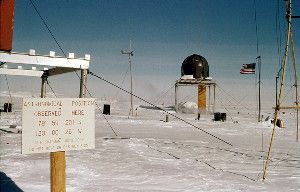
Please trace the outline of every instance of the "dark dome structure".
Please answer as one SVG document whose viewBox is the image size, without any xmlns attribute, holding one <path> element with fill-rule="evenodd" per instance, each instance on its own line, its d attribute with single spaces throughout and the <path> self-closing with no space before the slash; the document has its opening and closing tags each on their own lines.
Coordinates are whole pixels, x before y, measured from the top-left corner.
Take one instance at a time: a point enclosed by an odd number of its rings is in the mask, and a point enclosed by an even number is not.
<svg viewBox="0 0 300 192">
<path fill-rule="evenodd" d="M 193 75 L 194 78 L 199 79 L 203 79 L 207 77 L 209 77 L 209 66 L 207 60 L 203 57 L 199 55 L 195 54 L 189 56 L 183 61 L 181 69 L 181 75 Z"/>
</svg>

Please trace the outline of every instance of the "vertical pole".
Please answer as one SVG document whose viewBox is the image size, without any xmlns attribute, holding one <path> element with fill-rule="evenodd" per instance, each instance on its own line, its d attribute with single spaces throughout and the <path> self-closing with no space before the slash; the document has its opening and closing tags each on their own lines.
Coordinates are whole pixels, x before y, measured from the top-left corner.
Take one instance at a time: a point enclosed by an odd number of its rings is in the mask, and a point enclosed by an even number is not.
<svg viewBox="0 0 300 192">
<path fill-rule="evenodd" d="M 177 93 L 178 89 L 177 91 L 178 87 L 177 82 L 175 84 L 175 112 L 177 112 Z"/>
<path fill-rule="evenodd" d="M 292 32 L 291 35 L 291 42 L 292 46 L 291 44 L 292 50 L 292 56 L 294 71 L 294 78 L 295 84 L 294 82 L 295 92 L 295 96 L 296 98 L 295 97 L 296 111 L 296 142 L 298 142 L 299 134 L 299 111 L 298 94 L 298 78 L 297 71 L 296 60 L 295 51 L 294 42 L 292 36 Z"/>
<path fill-rule="evenodd" d="M 50 153 L 51 167 L 51 192 L 66 192 L 66 168 L 65 153 L 64 151 L 60 151 L 58 152 L 52 152 Z"/>
<path fill-rule="evenodd" d="M 272 146 L 273 141 L 275 133 L 276 123 L 277 121 L 280 108 L 280 103 L 281 97 L 283 93 L 283 87 L 285 79 L 286 66 L 288 57 L 289 46 L 290 42 L 291 32 L 291 0 L 287 0 L 289 1 L 286 1 L 286 5 L 287 15 L 286 13 L 287 19 L 287 30 L 286 41 L 284 57 L 283 58 L 281 67 L 282 71 L 280 83 L 280 86 L 278 100 L 278 108 L 277 106 L 275 110 L 274 119 L 272 133 L 268 151 L 266 159 L 264 164 L 263 175 L 263 182 L 266 178 L 267 170 L 269 163 Z"/>
<path fill-rule="evenodd" d="M 128 51 L 121 50 L 121 53 L 124 54 L 128 54 L 129 65 L 130 71 L 130 108 L 129 115 L 131 114 L 133 117 L 133 102 L 132 87 L 132 65 L 131 56 L 133 56 L 133 51 L 131 49 L 131 39 L 130 42 L 130 50 Z"/>
<path fill-rule="evenodd" d="M 214 84 L 214 97 L 213 106 L 214 104 L 213 109 L 213 113 L 215 113 L 216 105 L 216 84 Z"/>
<path fill-rule="evenodd" d="M 259 107 L 258 112 L 258 122 L 261 122 L 261 56 L 259 56 L 257 57 L 258 61 L 258 68 L 259 76 L 258 74 L 259 78 L 259 83 L 258 81 L 259 85 L 259 88 L 258 93 L 259 97 L 259 101 L 258 106 L 259 104 L 258 109 Z"/>
<path fill-rule="evenodd" d="M 86 92 L 86 88 L 87 74 L 87 69 L 81 69 L 81 73 L 80 84 L 80 89 L 79 98 L 81 98 L 85 97 Z"/>
<path fill-rule="evenodd" d="M 51 152 L 50 155 L 50 170 L 51 188 L 51 192 L 65 192 L 66 190 L 66 169 L 65 152 L 63 151 L 59 151 L 61 152 Z M 41 96 L 41 98 L 45 98 L 46 94 L 46 89 L 47 75 L 44 74 L 42 77 Z"/>
<path fill-rule="evenodd" d="M 206 85 L 200 84 L 198 86 L 198 110 L 206 110 Z"/>
<path fill-rule="evenodd" d="M 275 100 L 276 98 L 275 104 L 276 109 L 278 105 L 278 80 L 279 76 L 277 72 L 276 81 L 276 97 Z"/>
<path fill-rule="evenodd" d="M 132 87 L 132 70 L 131 55 L 132 54 L 130 51 L 129 55 L 129 59 L 130 71 L 130 93 L 131 97 L 130 100 L 131 114 L 133 117 L 133 102 Z"/>
<path fill-rule="evenodd" d="M 42 76 L 41 92 L 41 98 L 45 98 L 46 96 L 46 90 L 47 76 L 45 75 Z"/>
<path fill-rule="evenodd" d="M 208 99 L 209 103 L 208 107 L 208 111 L 211 112 L 211 85 L 208 86 L 209 90 L 209 98 Z"/>
</svg>

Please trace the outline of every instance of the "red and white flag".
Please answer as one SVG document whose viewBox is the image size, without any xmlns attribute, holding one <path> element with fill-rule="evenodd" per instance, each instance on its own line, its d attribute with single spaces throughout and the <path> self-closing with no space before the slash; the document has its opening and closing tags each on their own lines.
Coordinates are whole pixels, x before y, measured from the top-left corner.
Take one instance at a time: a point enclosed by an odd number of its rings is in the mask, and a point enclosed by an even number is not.
<svg viewBox="0 0 300 192">
<path fill-rule="evenodd" d="M 255 74 L 255 67 L 256 63 L 252 63 L 248 64 L 243 64 L 241 70 L 240 69 L 240 74 Z"/>
</svg>

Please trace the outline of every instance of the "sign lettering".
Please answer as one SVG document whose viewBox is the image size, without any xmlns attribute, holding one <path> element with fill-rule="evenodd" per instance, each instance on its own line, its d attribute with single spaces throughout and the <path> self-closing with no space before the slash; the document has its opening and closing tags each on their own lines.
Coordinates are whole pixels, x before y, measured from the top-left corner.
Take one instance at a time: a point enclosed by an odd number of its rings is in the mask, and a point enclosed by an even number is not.
<svg viewBox="0 0 300 192">
<path fill-rule="evenodd" d="M 87 149 L 91 149 L 95 148 L 95 99 L 89 98 L 23 98 L 22 121 L 22 153 L 25 154 L 62 151 Z"/>
</svg>

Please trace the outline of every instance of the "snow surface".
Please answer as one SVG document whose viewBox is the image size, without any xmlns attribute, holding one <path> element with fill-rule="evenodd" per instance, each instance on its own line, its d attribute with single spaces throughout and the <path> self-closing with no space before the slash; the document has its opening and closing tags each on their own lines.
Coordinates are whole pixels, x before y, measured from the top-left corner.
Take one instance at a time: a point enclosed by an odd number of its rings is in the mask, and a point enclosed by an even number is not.
<svg viewBox="0 0 300 192">
<path fill-rule="evenodd" d="M 169 122 L 165 122 L 165 113 L 151 108 L 139 108 L 134 112 L 138 116 L 128 117 L 127 103 L 112 102 L 111 107 L 111 115 L 105 116 L 118 135 L 116 138 L 100 112 L 96 113 L 96 146 L 95 150 L 71 151 L 66 152 L 67 168 L 67 192 L 90 191 L 119 191 L 126 192 L 143 191 L 147 192 L 198 191 L 300 191 L 300 146 L 295 140 L 296 131 L 294 111 L 287 111 L 279 117 L 285 121 L 285 128 L 276 129 L 270 165 L 268 169 L 267 180 L 262 183 L 262 169 L 271 134 L 271 122 L 256 123 L 258 117 L 245 111 L 238 113 L 234 110 L 227 114 L 227 122 L 214 122 L 212 114 L 201 114 L 200 121 L 196 120 L 196 114 L 175 114 L 204 130 L 232 144 L 232 147 L 202 132 L 171 116 Z M 49 154 L 21 155 L 21 134 L 0 132 L 0 172 L 4 173 L 24 191 L 50 191 Z M 9 114 L 1 113 L 0 125 L 16 124 L 20 125 L 22 113 L 18 112 Z M 265 117 L 272 115 L 272 109 L 263 112 Z"/>
</svg>

